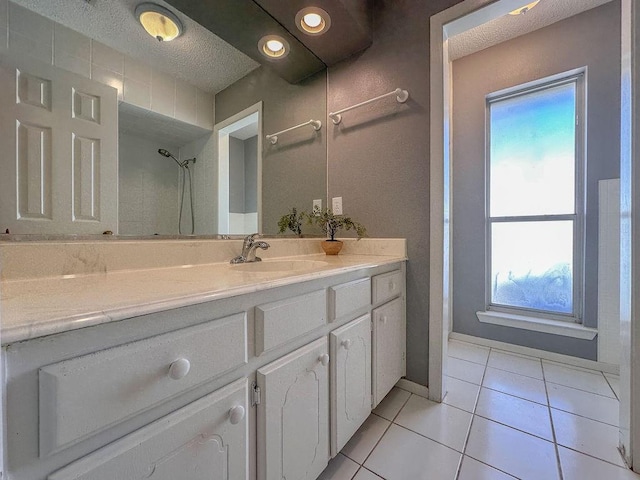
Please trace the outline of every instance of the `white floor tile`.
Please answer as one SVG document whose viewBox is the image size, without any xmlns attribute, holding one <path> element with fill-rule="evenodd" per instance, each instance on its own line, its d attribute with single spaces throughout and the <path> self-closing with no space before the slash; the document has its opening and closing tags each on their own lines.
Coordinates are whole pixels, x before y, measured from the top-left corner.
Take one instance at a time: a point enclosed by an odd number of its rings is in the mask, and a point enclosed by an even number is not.
<svg viewBox="0 0 640 480">
<path fill-rule="evenodd" d="M 549 415 L 548 407 L 543 405 L 497 391 L 482 387 L 476 409 L 476 414 L 481 416 L 543 438 L 553 442 L 553 437 Z"/>
<path fill-rule="evenodd" d="M 380 439 L 390 424 L 388 420 L 382 418 L 375 415 L 370 415 L 364 423 L 344 447 L 341 452 L 348 457 L 358 463 L 362 464 Z"/>
<path fill-rule="evenodd" d="M 499 369 L 504 370 L 538 379 L 543 381 L 542 367 L 540 359 L 532 357 L 515 354 L 496 350 L 492 350 L 489 357 L 488 366 Z"/>
<path fill-rule="evenodd" d="M 619 422 L 619 403 L 617 399 L 607 397 L 557 384 L 548 383 L 547 388 L 550 406 L 568 412 L 612 425 L 618 426 Z"/>
<path fill-rule="evenodd" d="M 473 422 L 465 454 L 523 480 L 550 480 L 559 478 L 555 449 L 552 443 L 539 438 L 479 417 L 475 416 Z"/>
<path fill-rule="evenodd" d="M 625 467 L 619 467 L 569 449 L 563 447 L 559 447 L 559 454 L 564 480 L 598 480 L 602 479 L 611 480 L 640 480 L 640 475 L 634 473 Z"/>
<path fill-rule="evenodd" d="M 335 458 L 331 459 L 327 467 L 318 478 L 318 480 L 352 480 L 356 473 L 361 466 L 341 454 L 338 454 Z"/>
<path fill-rule="evenodd" d="M 395 423 L 456 450 L 462 452 L 464 448 L 467 435 L 471 422 L 472 414 L 446 404 L 433 402 L 413 394 L 397 417 Z"/>
<path fill-rule="evenodd" d="M 411 393 L 401 389 L 394 387 L 372 412 L 390 421 L 392 421 L 399 412 L 411 395 Z"/>
<path fill-rule="evenodd" d="M 364 466 L 368 469 L 388 480 L 451 480 L 455 478 L 461 454 L 438 443 L 396 425 L 392 425 L 367 460 Z"/>
<path fill-rule="evenodd" d="M 370 471 L 362 467 L 354 478 L 353 480 L 381 480 L 381 478 Z"/>
<path fill-rule="evenodd" d="M 442 402 L 469 412 L 473 413 L 480 388 L 481 386 L 449 377 L 445 378 L 447 392 Z"/>
<path fill-rule="evenodd" d="M 617 450 L 619 431 L 616 427 L 552 408 L 552 417 L 557 443 L 564 446 L 618 465 L 624 466 L 621 456 Z"/>
<path fill-rule="evenodd" d="M 458 478 L 458 480 L 513 480 L 513 477 L 484 464 L 468 456 L 464 456 Z"/>
<path fill-rule="evenodd" d="M 605 373 L 604 375 L 606 378 L 610 386 L 614 392 L 617 398 L 620 399 L 620 377 L 617 375 L 609 374 Z"/>
<path fill-rule="evenodd" d="M 448 355 L 452 357 L 480 364 L 485 365 L 488 359 L 490 348 L 459 341 L 453 340 L 448 341 Z"/>
<path fill-rule="evenodd" d="M 497 369 L 491 367 L 487 367 L 483 383 L 483 386 L 532 401 L 543 404 L 547 404 L 547 400 L 544 382 L 537 379 Z"/>
<path fill-rule="evenodd" d="M 447 376 L 479 385 L 482 383 L 485 367 L 486 366 L 453 357 L 449 357 L 447 360 Z"/>
<path fill-rule="evenodd" d="M 575 367 L 571 367 L 543 360 L 542 362 L 544 371 L 545 379 L 548 382 L 555 383 L 606 396 L 613 397 L 615 396 L 604 377 L 600 372 L 591 371 Z"/>
</svg>

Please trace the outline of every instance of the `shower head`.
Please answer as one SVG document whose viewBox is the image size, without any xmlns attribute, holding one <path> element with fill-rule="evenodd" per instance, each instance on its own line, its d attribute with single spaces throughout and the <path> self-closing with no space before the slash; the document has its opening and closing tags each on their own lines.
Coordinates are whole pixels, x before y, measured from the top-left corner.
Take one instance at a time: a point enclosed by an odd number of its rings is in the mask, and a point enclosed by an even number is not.
<svg viewBox="0 0 640 480">
<path fill-rule="evenodd" d="M 172 158 L 180 167 L 183 167 L 183 164 L 176 159 L 170 152 L 165 149 L 160 149 L 159 148 L 158 153 L 168 158 Z"/>
</svg>

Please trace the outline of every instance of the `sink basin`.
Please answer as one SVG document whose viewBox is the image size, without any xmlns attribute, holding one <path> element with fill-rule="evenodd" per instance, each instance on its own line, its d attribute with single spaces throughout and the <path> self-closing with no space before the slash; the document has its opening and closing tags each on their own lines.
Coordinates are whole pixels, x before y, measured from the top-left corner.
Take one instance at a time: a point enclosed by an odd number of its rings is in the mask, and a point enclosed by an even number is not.
<svg viewBox="0 0 640 480">
<path fill-rule="evenodd" d="M 247 273 L 283 273 L 290 272 L 311 271 L 315 269 L 326 267 L 328 263 L 323 261 L 307 260 L 267 260 L 260 262 L 254 262 L 231 265 L 231 269 Z"/>
</svg>

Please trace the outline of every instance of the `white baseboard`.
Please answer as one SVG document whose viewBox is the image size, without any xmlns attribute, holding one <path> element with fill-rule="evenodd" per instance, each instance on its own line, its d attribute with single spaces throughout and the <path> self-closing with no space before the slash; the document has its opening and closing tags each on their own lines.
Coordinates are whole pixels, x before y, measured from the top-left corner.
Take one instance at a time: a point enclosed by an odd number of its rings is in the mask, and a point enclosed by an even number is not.
<svg viewBox="0 0 640 480">
<path fill-rule="evenodd" d="M 429 392 L 428 387 L 421 385 L 406 379 L 402 378 L 396 383 L 396 387 L 428 399 L 429 397 Z"/>
<path fill-rule="evenodd" d="M 608 363 L 589 360 L 542 350 L 507 343 L 468 335 L 455 332 L 451 332 L 449 336 L 449 340 L 457 340 L 502 350 L 523 355 L 538 357 L 547 360 L 583 368 L 618 375 L 620 370 L 619 366 Z"/>
</svg>

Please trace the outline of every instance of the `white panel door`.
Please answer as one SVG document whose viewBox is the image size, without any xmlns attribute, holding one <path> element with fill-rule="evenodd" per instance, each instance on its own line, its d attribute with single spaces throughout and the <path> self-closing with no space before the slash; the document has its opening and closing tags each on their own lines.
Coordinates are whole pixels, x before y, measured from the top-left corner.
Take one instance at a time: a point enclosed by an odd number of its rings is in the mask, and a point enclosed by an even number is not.
<svg viewBox="0 0 640 480">
<path fill-rule="evenodd" d="M 406 335 L 405 318 L 403 304 L 403 298 L 399 297 L 373 310 L 373 377 L 374 407 L 385 397 L 401 377 L 406 374 L 405 364 L 406 350 Z"/>
<path fill-rule="evenodd" d="M 371 319 L 370 315 L 365 315 L 332 332 L 330 336 L 331 372 L 331 455 L 335 457 L 371 413 Z"/>
<path fill-rule="evenodd" d="M 48 476 L 48 480 L 211 480 L 248 480 L 248 422 L 247 418 L 248 398 L 248 385 L 246 379 L 241 379 L 93 453 Z"/>
<path fill-rule="evenodd" d="M 327 341 L 326 337 L 305 346 L 258 370 L 257 375 L 258 385 L 261 389 L 261 402 L 258 406 L 258 467 L 258 480 L 315 480 L 326 467 L 329 457 L 329 361 Z"/>
<path fill-rule="evenodd" d="M 2 152 L 0 157 L 2 201 L 0 205 L 0 228 L 3 233 L 8 228 L 11 233 L 99 234 L 106 230 L 117 231 L 117 197 L 118 181 L 117 150 L 117 92 L 113 88 L 26 57 L 13 58 L 6 52 L 0 55 L 0 104 L 3 110 L 0 119 L 0 141 Z"/>
</svg>

